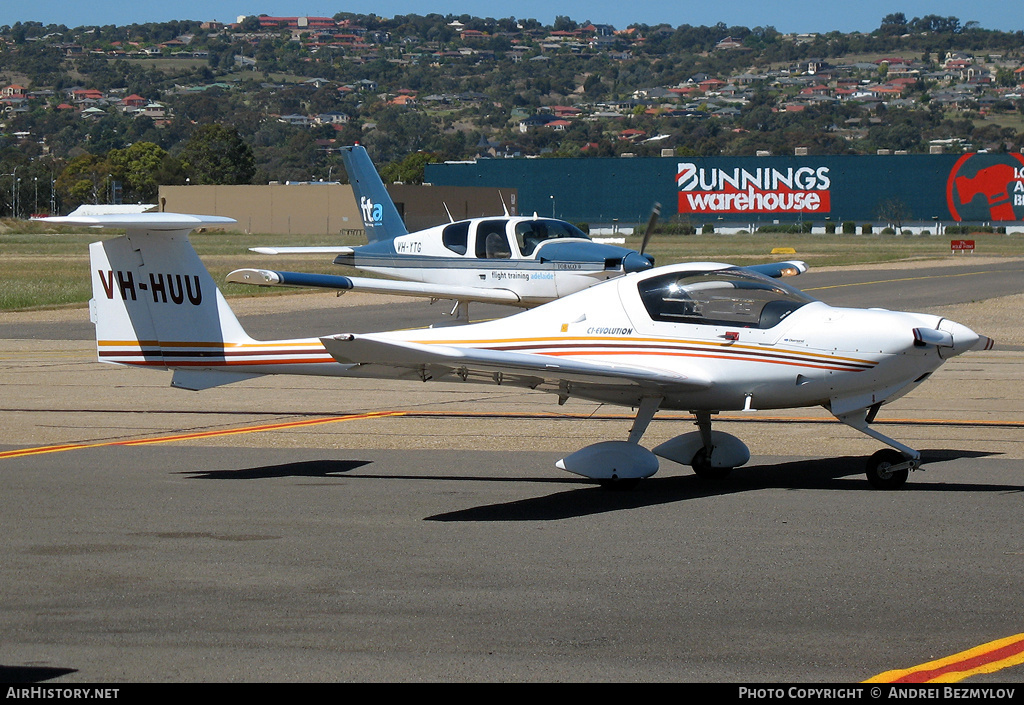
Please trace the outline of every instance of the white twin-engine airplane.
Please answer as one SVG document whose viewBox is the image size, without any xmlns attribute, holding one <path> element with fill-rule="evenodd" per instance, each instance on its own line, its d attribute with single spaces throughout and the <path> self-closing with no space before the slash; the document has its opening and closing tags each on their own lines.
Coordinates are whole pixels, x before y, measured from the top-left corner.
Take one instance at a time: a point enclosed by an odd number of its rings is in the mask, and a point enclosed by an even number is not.
<svg viewBox="0 0 1024 705">
<path fill-rule="evenodd" d="M 657 472 L 659 456 L 692 467 L 699 476 L 718 477 L 749 460 L 749 451 L 738 438 L 712 429 L 712 415 L 724 411 L 824 406 L 840 421 L 892 447 L 873 454 L 867 465 L 868 479 L 879 488 L 899 487 L 920 464 L 920 454 L 870 427 L 880 407 L 919 385 L 947 359 L 970 350 L 991 348 L 992 341 L 953 321 L 933 315 L 830 307 L 779 281 L 742 268 L 716 263 L 682 263 L 629 274 L 506 318 L 459 327 L 257 342 L 246 334 L 187 239 L 192 228 L 226 225 L 231 219 L 162 213 L 132 215 L 52 218 L 48 221 L 126 229 L 126 235 L 90 244 L 93 306 L 99 361 L 173 371 L 172 386 L 199 390 L 270 373 L 515 385 L 550 392 L 562 402 L 573 397 L 638 409 L 628 440 L 604 441 L 575 452 L 556 463 L 559 468 L 605 483 L 631 481 Z M 698 429 L 648 450 L 638 443 L 658 409 L 692 411 Z"/>
<path fill-rule="evenodd" d="M 264 254 L 336 254 L 334 263 L 386 276 L 389 280 L 262 269 L 239 269 L 228 274 L 227 281 L 265 286 L 310 287 L 341 291 L 356 290 L 457 301 L 452 313 L 456 322 L 468 322 L 469 302 L 495 303 L 530 308 L 624 274 L 646 271 L 654 266 L 653 258 L 644 252 L 657 216 L 657 207 L 650 218 L 640 251 L 592 241 L 583 231 L 566 221 L 550 218 L 505 215 L 463 220 L 409 233 L 364 147 L 355 144 L 340 150 L 363 220 L 369 244 L 355 247 L 259 247 L 252 250 Z M 772 276 L 796 275 L 808 269 L 802 261 L 752 265 L 753 270 Z"/>
</svg>

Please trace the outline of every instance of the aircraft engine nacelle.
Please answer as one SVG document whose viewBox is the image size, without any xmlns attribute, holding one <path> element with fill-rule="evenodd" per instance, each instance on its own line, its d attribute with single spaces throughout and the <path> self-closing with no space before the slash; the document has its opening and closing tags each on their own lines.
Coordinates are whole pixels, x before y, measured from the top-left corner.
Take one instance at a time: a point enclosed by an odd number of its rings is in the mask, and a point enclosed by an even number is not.
<svg viewBox="0 0 1024 705">
<path fill-rule="evenodd" d="M 627 441 L 607 441 L 585 447 L 558 461 L 556 467 L 594 480 L 617 480 L 646 478 L 657 472 L 659 465 L 657 457 L 648 449 Z"/>
<path fill-rule="evenodd" d="M 746 445 L 736 437 L 724 432 L 712 430 L 711 435 L 713 447 L 710 460 L 711 468 L 732 468 L 742 466 L 750 460 L 750 452 Z M 661 444 L 653 449 L 653 454 L 684 465 L 691 465 L 695 456 L 704 446 L 700 432 L 695 431 L 675 437 Z"/>
</svg>

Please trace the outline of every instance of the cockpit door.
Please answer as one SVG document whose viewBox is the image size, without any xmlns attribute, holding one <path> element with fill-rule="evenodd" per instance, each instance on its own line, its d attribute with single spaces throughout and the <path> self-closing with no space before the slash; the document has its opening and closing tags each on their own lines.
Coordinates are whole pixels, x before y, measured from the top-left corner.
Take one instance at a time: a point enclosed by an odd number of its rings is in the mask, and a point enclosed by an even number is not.
<svg viewBox="0 0 1024 705">
<path fill-rule="evenodd" d="M 475 253 L 477 258 L 491 260 L 507 260 L 515 258 L 516 254 L 512 248 L 507 230 L 507 220 L 485 220 L 477 223 L 475 238 Z"/>
</svg>

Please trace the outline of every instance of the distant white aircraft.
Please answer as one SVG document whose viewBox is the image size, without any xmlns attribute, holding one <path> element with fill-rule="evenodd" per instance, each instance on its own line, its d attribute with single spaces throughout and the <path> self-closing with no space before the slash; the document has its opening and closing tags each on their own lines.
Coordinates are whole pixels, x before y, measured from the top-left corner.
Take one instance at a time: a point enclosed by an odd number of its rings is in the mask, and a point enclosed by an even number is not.
<svg viewBox="0 0 1024 705">
<path fill-rule="evenodd" d="M 823 406 L 842 422 L 892 447 L 875 453 L 867 463 L 867 477 L 875 487 L 898 488 L 920 464 L 920 453 L 870 427 L 880 407 L 919 385 L 947 359 L 971 350 L 991 348 L 993 341 L 940 316 L 873 309 L 834 308 L 780 282 L 745 269 L 717 263 L 682 263 L 626 275 L 504 319 L 458 327 L 257 342 L 246 334 L 187 239 L 190 229 L 224 225 L 230 219 L 162 213 L 48 219 L 52 222 L 127 229 L 127 235 L 89 245 L 99 361 L 173 371 L 173 386 L 198 390 L 271 373 L 515 385 L 550 392 L 561 402 L 574 397 L 638 409 L 628 440 L 603 441 L 574 452 L 558 462 L 560 468 L 608 484 L 651 476 L 659 467 L 657 455 L 692 467 L 700 477 L 717 477 L 749 460 L 749 451 L 737 437 L 712 429 L 712 415 L 725 411 Z M 638 443 L 659 408 L 693 412 L 698 429 L 648 450 Z"/>
<path fill-rule="evenodd" d="M 227 281 L 265 286 L 285 286 L 368 291 L 457 301 L 454 322 L 468 322 L 469 302 L 499 303 L 527 308 L 545 303 L 623 274 L 646 271 L 655 265 L 653 258 L 644 253 L 657 215 L 656 205 L 639 251 L 593 241 L 572 223 L 552 218 L 505 215 L 461 220 L 409 234 L 364 147 L 357 145 L 340 149 L 370 243 L 355 247 L 260 247 L 251 249 L 262 254 L 336 254 L 334 263 L 389 277 L 384 279 L 244 268 L 228 274 Z M 796 275 L 808 268 L 803 262 L 792 261 L 750 267 L 771 276 Z"/>
</svg>

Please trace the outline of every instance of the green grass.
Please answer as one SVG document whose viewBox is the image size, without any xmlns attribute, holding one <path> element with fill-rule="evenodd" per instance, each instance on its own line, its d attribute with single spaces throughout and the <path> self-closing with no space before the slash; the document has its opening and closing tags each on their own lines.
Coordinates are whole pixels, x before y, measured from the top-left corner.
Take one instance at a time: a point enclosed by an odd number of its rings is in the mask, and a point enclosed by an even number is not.
<svg viewBox="0 0 1024 705">
<path fill-rule="evenodd" d="M 85 305 L 91 297 L 88 248 L 90 242 L 117 237 L 117 231 L 76 232 L 69 230 L 49 233 L 37 223 L 29 223 L 16 231 L 0 232 L 0 310 L 5 311 Z M 308 272 L 337 274 L 342 273 L 329 255 L 272 257 L 249 252 L 248 247 L 260 245 L 287 245 L 292 246 L 332 244 L 322 236 L 304 236 L 254 235 L 233 232 L 193 233 L 190 238 L 201 258 L 226 296 L 255 296 L 294 293 L 294 289 L 259 287 L 224 282 L 228 272 L 242 267 L 284 269 Z M 365 244 L 361 239 L 338 238 L 338 244 Z"/>
<path fill-rule="evenodd" d="M 804 260 L 814 267 L 880 263 L 907 260 L 950 258 L 949 236 L 768 234 L 655 235 L 647 249 L 659 265 L 685 261 L 716 261 L 745 264 L 794 259 Z M 39 223 L 8 222 L 0 224 L 0 309 L 5 311 L 85 305 L 91 296 L 88 257 L 88 243 L 118 235 L 107 231 L 82 232 L 69 229 L 48 228 Z M 300 246 L 333 244 L 358 245 L 364 242 L 360 237 L 339 237 L 333 242 L 323 236 L 301 235 L 254 235 L 235 232 L 194 233 L 190 240 L 227 297 L 293 294 L 297 289 L 257 287 L 223 282 L 228 271 L 240 268 L 263 268 L 335 274 L 346 271 L 332 264 L 330 255 L 265 256 L 250 252 L 247 248 L 260 245 Z M 977 242 L 977 255 L 1002 256 L 1024 256 L 1024 235 L 975 234 L 969 237 Z M 640 236 L 627 237 L 626 245 L 635 249 L 640 246 Z M 796 254 L 771 254 L 773 248 L 793 248 Z"/>
<path fill-rule="evenodd" d="M 759 234 L 668 236 L 653 236 L 648 251 L 659 265 L 689 260 L 721 261 L 738 264 L 749 264 L 786 259 L 801 259 L 813 266 L 840 266 L 881 263 L 906 260 L 950 258 L 950 236 L 880 235 L 830 235 L 765 233 Z M 1024 235 L 975 234 L 968 237 L 976 241 L 976 254 L 995 256 L 1024 256 Z M 796 254 L 772 255 L 774 248 L 792 248 Z M 640 237 L 630 237 L 625 244 L 630 247 L 639 247 Z"/>
<path fill-rule="evenodd" d="M 984 127 L 993 123 L 1001 128 L 1011 128 L 1019 133 L 1024 131 L 1024 115 L 1017 111 L 1010 113 L 994 113 L 987 115 L 984 119 L 978 118 L 972 121 L 976 128 Z"/>
</svg>

